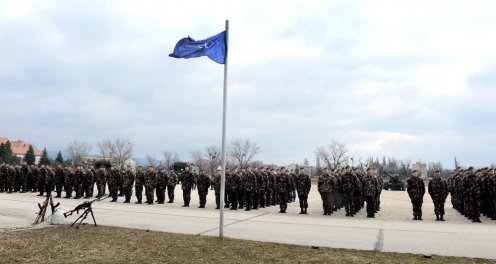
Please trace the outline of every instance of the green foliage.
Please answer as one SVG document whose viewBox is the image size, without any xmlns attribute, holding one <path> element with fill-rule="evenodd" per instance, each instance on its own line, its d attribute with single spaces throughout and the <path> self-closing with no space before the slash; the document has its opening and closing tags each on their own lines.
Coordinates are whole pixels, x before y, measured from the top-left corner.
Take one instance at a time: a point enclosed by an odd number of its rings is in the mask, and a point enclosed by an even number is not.
<svg viewBox="0 0 496 264">
<path fill-rule="evenodd" d="M 16 156 L 16 155 L 12 153 L 11 145 L 10 141 L 8 141 L 4 144 L 0 144 L 0 163 L 15 164 L 19 164 L 21 159 Z"/>
<path fill-rule="evenodd" d="M 24 162 L 29 165 L 34 165 L 35 163 L 36 158 L 35 155 L 34 150 L 32 146 L 33 145 L 30 145 L 28 150 L 25 156 L 24 157 Z"/>
<path fill-rule="evenodd" d="M 39 161 L 38 165 L 50 165 L 50 161 L 47 154 L 46 148 L 44 148 L 42 154 L 42 156 Z"/>
<path fill-rule="evenodd" d="M 55 160 L 58 164 L 63 164 L 64 162 L 61 152 L 62 151 L 59 151 Z"/>
</svg>

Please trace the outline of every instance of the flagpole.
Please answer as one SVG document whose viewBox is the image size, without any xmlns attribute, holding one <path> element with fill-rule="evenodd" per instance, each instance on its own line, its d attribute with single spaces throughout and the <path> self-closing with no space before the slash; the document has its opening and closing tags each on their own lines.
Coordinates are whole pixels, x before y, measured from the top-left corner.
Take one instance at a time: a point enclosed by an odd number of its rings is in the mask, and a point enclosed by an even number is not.
<svg viewBox="0 0 496 264">
<path fill-rule="evenodd" d="M 224 69 L 223 99 L 223 110 L 222 133 L 222 139 L 221 162 L 221 179 L 220 202 L 220 210 L 219 233 L 219 237 L 222 238 L 224 229 L 224 222 L 225 184 L 226 155 L 226 117 L 227 95 L 227 85 L 228 63 L 228 59 L 229 47 L 228 43 L 229 33 L 229 20 L 226 20 L 225 37 L 225 43 L 226 51 Z"/>
</svg>

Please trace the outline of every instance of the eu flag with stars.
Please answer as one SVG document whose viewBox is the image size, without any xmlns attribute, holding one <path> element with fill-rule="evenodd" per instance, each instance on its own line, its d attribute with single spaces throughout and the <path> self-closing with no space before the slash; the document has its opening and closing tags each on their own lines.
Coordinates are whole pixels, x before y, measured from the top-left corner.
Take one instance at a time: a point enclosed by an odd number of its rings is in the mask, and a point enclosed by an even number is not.
<svg viewBox="0 0 496 264">
<path fill-rule="evenodd" d="M 195 40 L 190 37 L 184 38 L 179 41 L 176 45 L 173 52 L 168 56 L 176 58 L 186 58 L 184 59 L 206 56 L 212 60 L 220 64 L 225 64 L 227 49 L 225 39 L 225 31 L 216 35 L 204 40 Z"/>
</svg>

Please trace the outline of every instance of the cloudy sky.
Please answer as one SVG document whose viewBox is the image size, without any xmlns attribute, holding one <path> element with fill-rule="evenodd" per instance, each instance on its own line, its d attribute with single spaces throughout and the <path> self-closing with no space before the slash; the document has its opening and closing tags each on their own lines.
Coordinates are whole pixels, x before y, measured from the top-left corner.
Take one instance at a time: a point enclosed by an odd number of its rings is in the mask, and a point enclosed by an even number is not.
<svg viewBox="0 0 496 264">
<path fill-rule="evenodd" d="M 96 142 L 106 138 L 129 138 L 136 146 L 135 156 L 144 157 L 147 153 L 160 159 L 164 150 L 178 152 L 182 160 L 189 160 L 191 151 L 221 143 L 223 66 L 204 58 L 186 60 L 167 57 L 177 41 L 186 36 L 202 39 L 224 31 L 225 19 L 230 19 L 228 115 L 228 141 L 238 138 L 248 138 L 258 143 L 262 150 L 257 159 L 276 164 L 302 163 L 305 157 L 315 163 L 314 149 L 335 140 L 346 143 L 353 157 L 388 156 L 414 161 L 439 161 L 452 168 L 455 155 L 463 165 L 485 166 L 496 161 L 496 2 L 492 1 L 289 1 L 0 1 L 0 136 L 26 140 L 41 148 L 62 150 L 74 139 L 91 142 L 96 153 Z"/>
</svg>

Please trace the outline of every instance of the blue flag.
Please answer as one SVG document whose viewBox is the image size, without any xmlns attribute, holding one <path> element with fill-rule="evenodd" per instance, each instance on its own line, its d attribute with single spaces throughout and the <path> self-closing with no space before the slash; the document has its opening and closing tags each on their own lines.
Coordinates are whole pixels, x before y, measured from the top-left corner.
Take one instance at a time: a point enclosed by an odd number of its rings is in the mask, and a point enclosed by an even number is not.
<svg viewBox="0 0 496 264">
<path fill-rule="evenodd" d="M 179 58 L 194 58 L 203 56 L 207 56 L 212 60 L 220 64 L 225 64 L 225 60 L 227 52 L 227 49 L 225 41 L 225 31 L 218 34 L 207 39 L 203 40 L 196 41 L 190 37 L 184 38 L 179 41 L 176 45 L 174 49 L 173 53 L 169 54 L 170 57 Z"/>
</svg>

